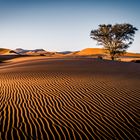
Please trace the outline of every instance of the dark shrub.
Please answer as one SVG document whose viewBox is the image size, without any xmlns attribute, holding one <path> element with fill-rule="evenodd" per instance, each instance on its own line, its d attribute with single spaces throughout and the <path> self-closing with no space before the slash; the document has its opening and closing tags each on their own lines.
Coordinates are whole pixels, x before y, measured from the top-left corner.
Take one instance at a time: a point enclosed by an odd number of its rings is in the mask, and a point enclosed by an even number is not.
<svg viewBox="0 0 140 140">
<path fill-rule="evenodd" d="M 130 62 L 139 63 L 140 63 L 140 60 L 133 60 Z"/>
</svg>

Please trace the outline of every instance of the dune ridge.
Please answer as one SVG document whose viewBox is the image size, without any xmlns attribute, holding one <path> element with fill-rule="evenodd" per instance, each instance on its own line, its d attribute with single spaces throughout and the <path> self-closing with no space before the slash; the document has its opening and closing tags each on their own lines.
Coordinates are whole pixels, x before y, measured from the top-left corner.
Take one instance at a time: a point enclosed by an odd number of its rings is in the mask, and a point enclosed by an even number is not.
<svg viewBox="0 0 140 140">
<path fill-rule="evenodd" d="M 8 53 L 12 50 L 4 48 L 0 48 L 0 55 L 3 54 L 10 54 Z"/>
<path fill-rule="evenodd" d="M 85 49 L 84 49 L 76 53 L 78 55 L 95 55 L 96 54 L 97 55 L 102 54 L 102 55 L 106 54 L 107 51 L 105 49 L 99 48 L 87 48 Z"/>
<path fill-rule="evenodd" d="M 42 59 L 37 59 L 34 61 L 27 61 L 9 62 L 8 64 L 0 66 L 0 129 L 0 139 L 43 139 L 57 139 L 112 139 L 140 139 L 140 89 L 139 85 L 140 79 L 140 64 L 116 62 L 85 58 L 65 59 Z"/>
</svg>

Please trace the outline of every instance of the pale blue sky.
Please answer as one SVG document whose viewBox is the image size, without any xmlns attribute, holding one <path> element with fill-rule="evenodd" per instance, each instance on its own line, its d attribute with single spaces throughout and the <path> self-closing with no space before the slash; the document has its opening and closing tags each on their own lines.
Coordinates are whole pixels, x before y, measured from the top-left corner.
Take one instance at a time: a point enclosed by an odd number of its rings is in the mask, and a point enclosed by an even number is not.
<svg viewBox="0 0 140 140">
<path fill-rule="evenodd" d="M 127 22 L 132 24 L 140 30 L 140 15 L 139 17 L 140 9 L 140 0 L 0 0 L 0 47 L 12 49 L 21 48 L 27 49 L 31 49 L 42 48 L 51 51 L 64 51 L 69 50 L 73 51 L 91 47 L 103 47 L 101 46 L 97 46 L 95 41 L 90 38 L 90 31 L 93 29 L 97 29 L 99 24 L 106 24 L 125 23 Z M 140 31 L 138 31 L 135 36 L 135 40 L 129 51 L 138 52 L 140 53 Z"/>
</svg>

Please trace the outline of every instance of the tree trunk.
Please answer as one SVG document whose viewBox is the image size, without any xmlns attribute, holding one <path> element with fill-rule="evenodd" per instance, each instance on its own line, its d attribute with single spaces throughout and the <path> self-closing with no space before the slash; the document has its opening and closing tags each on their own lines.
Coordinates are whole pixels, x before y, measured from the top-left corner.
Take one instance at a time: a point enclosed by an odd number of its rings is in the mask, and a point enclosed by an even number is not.
<svg viewBox="0 0 140 140">
<path fill-rule="evenodd" d="M 111 56 L 111 60 L 114 60 L 114 56 Z"/>
</svg>

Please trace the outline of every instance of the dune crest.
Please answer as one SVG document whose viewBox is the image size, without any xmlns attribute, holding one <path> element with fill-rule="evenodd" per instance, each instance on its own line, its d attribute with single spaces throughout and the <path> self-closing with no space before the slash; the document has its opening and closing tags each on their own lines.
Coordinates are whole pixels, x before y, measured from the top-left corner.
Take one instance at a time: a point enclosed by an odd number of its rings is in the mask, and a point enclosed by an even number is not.
<svg viewBox="0 0 140 140">
<path fill-rule="evenodd" d="M 87 48 L 85 49 L 84 49 L 78 52 L 77 55 L 88 55 L 101 54 L 105 54 L 105 50 L 100 48 Z"/>
<path fill-rule="evenodd" d="M 0 55 L 5 55 L 10 54 L 8 53 L 12 50 L 4 48 L 0 48 Z"/>
</svg>

